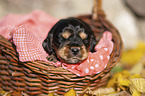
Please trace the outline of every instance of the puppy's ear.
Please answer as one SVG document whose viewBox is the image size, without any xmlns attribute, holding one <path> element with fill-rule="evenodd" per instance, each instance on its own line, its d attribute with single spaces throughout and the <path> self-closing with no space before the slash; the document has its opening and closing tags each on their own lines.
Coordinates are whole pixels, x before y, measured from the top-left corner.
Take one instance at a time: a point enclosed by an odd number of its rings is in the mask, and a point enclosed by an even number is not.
<svg viewBox="0 0 145 96">
<path fill-rule="evenodd" d="M 52 32 L 49 32 L 48 36 L 47 37 L 43 42 L 42 45 L 45 51 L 50 55 L 54 53 L 54 51 L 52 45 L 52 40 L 53 36 Z"/>
<path fill-rule="evenodd" d="M 57 29 L 56 30 L 57 26 L 60 26 L 60 22 L 64 21 L 62 20 L 61 20 L 55 24 L 51 29 L 48 34 L 47 38 L 43 41 L 42 45 L 44 49 L 49 55 L 54 54 L 55 54 L 52 43 L 53 41 L 53 35 L 54 33 Z"/>
<path fill-rule="evenodd" d="M 94 34 L 91 35 L 90 46 L 90 50 L 91 52 L 95 52 L 95 50 L 94 49 L 97 43 L 96 39 L 94 35 Z"/>
</svg>

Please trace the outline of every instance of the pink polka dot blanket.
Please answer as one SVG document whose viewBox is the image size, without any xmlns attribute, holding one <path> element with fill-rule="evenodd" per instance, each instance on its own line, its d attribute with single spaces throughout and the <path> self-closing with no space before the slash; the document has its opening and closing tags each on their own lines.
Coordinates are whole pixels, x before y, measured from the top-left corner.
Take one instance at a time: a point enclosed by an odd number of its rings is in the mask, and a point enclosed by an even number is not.
<svg viewBox="0 0 145 96">
<path fill-rule="evenodd" d="M 56 63 L 47 60 L 46 58 L 48 55 L 44 50 L 42 46 L 42 43 L 43 41 L 46 37 L 48 33 L 48 32 L 52 27 L 58 20 L 50 16 L 46 13 L 42 11 L 38 10 L 37 10 L 25 15 L 21 15 L 11 14 L 5 17 L 1 20 L 0 21 L 0 35 L 1 35 L 7 38 L 13 42 L 16 46 L 16 49 L 19 54 L 19 60 L 23 62 L 29 61 L 42 60 L 44 61 L 53 63 L 56 67 L 60 67 L 60 66 L 67 70 L 68 70 L 75 74 L 79 76 L 84 76 L 93 74 L 97 74 L 104 70 L 105 69 L 110 58 L 110 54 L 112 53 L 113 47 L 112 36 L 111 32 L 106 31 L 104 32 L 102 37 L 99 42 L 95 47 L 96 52 L 91 53 L 90 51 L 88 58 L 83 62 L 79 64 L 68 64 L 57 61 Z"/>
</svg>

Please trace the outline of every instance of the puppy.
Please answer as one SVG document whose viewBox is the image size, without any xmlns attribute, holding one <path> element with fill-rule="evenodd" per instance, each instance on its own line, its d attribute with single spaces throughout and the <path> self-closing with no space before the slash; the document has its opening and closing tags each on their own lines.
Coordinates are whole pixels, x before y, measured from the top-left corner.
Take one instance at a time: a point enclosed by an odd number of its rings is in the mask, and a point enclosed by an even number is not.
<svg viewBox="0 0 145 96">
<path fill-rule="evenodd" d="M 74 64 L 83 62 L 86 58 L 87 59 L 89 52 L 93 52 L 96 44 L 96 40 L 94 35 L 92 31 L 88 25 L 86 23 L 79 19 L 75 18 L 68 18 L 66 19 L 62 19 L 55 24 L 48 34 L 47 38 L 44 41 L 42 45 L 45 51 L 50 55 L 55 55 L 57 59 L 58 60 L 65 63 Z"/>
</svg>

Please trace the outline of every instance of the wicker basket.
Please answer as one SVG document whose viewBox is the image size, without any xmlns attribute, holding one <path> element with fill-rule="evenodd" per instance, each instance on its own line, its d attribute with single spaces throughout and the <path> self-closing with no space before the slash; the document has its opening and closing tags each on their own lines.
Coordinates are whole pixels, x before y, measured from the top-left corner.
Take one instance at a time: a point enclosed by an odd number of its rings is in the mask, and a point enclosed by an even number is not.
<svg viewBox="0 0 145 96">
<path fill-rule="evenodd" d="M 26 62 L 20 62 L 19 59 L 18 54 L 16 51 L 14 44 L 13 44 L 6 39 L 4 37 L 0 36 L 0 90 L 11 91 L 15 91 L 22 92 L 26 93 L 31 96 L 35 95 L 44 94 L 48 94 L 52 92 L 54 92 L 58 94 L 58 95 L 62 95 L 67 91 L 72 88 L 76 90 L 78 94 L 82 94 L 85 89 L 89 87 L 92 90 L 94 90 L 105 85 L 107 82 L 111 70 L 119 60 L 123 49 L 122 42 L 121 38 L 116 28 L 109 22 L 105 19 L 105 15 L 102 9 L 101 8 L 101 0 L 95 1 L 97 1 L 95 2 L 93 10 L 92 15 L 85 15 L 79 16 L 77 17 L 81 19 L 90 25 L 96 36 L 96 39 L 99 40 L 102 36 L 103 32 L 107 30 L 108 31 L 112 32 L 113 36 L 114 48 L 107 66 L 101 73 L 82 77 L 78 77 L 78 76 L 66 70 L 61 67 L 56 68 L 54 65 L 44 61 L 40 61 L 30 62 L 32 61 Z M 97 3 L 98 6 L 96 6 Z"/>
</svg>

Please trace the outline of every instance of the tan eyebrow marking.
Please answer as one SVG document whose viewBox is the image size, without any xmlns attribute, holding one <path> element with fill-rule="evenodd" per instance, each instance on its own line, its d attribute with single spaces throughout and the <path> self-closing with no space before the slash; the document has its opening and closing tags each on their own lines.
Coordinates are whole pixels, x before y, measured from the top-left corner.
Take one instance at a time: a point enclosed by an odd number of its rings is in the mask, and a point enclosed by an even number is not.
<svg viewBox="0 0 145 96">
<path fill-rule="evenodd" d="M 68 31 L 70 30 L 65 30 L 62 34 L 62 36 L 66 39 L 72 34 Z"/>
<path fill-rule="evenodd" d="M 85 39 L 87 36 L 87 34 L 82 31 L 82 32 L 79 33 L 79 36 L 83 39 Z"/>
</svg>

